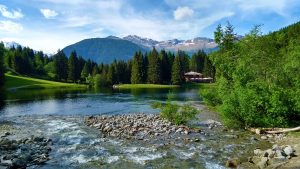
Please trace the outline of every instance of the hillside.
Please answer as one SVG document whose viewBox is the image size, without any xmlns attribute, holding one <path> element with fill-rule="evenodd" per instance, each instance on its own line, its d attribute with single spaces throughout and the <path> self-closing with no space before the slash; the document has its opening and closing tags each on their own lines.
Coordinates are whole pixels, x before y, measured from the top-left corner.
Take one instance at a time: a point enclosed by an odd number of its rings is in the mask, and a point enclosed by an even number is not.
<svg viewBox="0 0 300 169">
<path fill-rule="evenodd" d="M 81 56 L 85 58 L 86 59 L 90 59 L 97 62 L 98 63 L 111 63 L 114 59 L 121 60 L 126 60 L 131 59 L 135 52 L 140 50 L 145 53 L 146 49 L 136 44 L 126 40 L 120 39 L 116 37 L 108 37 L 106 38 L 98 38 L 86 39 L 76 43 L 68 46 L 63 49 L 63 52 L 68 56 L 69 56 L 71 52 L 75 50 L 79 56 Z"/>
<path fill-rule="evenodd" d="M 5 84 L 4 88 L 8 90 L 12 90 L 14 91 L 18 89 L 38 89 L 61 88 L 83 88 L 87 87 L 85 85 L 81 85 L 69 83 L 65 83 L 52 81 L 40 79 L 32 78 L 28 77 L 5 74 Z"/>
<path fill-rule="evenodd" d="M 135 52 L 140 50 L 143 52 L 150 51 L 154 47 L 159 50 L 164 49 L 168 51 L 175 52 L 179 50 L 185 51 L 190 56 L 195 53 L 199 50 L 203 50 L 208 53 L 217 50 L 217 45 L 212 39 L 199 37 L 189 40 L 181 40 L 175 39 L 163 41 L 157 41 L 152 39 L 140 37 L 135 35 L 130 35 L 122 38 L 111 36 L 104 38 L 98 38 L 86 39 L 66 47 L 63 50 L 68 57 L 74 49 L 78 54 L 86 59 L 90 59 L 99 63 L 111 63 L 114 59 L 121 60 L 128 60 L 132 58 Z"/>
</svg>

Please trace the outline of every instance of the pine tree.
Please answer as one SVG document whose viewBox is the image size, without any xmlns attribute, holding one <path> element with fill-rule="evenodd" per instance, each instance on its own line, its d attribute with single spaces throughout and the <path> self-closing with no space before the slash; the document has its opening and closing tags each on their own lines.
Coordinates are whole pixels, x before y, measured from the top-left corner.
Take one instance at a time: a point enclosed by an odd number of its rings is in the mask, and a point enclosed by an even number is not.
<svg viewBox="0 0 300 169">
<path fill-rule="evenodd" d="M 4 73 L 5 69 L 4 71 L 4 63 L 3 56 L 4 58 L 4 53 L 5 47 L 4 49 L 4 45 L 1 41 L 0 46 L 0 86 L 4 85 L 4 79 L 5 81 Z"/>
<path fill-rule="evenodd" d="M 54 65 L 54 70 L 55 76 L 57 80 L 67 80 L 68 74 L 68 59 L 65 55 L 63 51 L 59 50 L 53 57 Z"/>
<path fill-rule="evenodd" d="M 203 50 L 199 50 L 197 53 L 193 54 L 190 62 L 190 69 L 191 71 L 200 72 L 202 73 L 204 69 L 204 64 L 206 56 L 206 54 Z"/>
<path fill-rule="evenodd" d="M 86 79 L 88 77 L 89 73 L 88 67 L 87 63 L 85 63 L 81 73 L 81 79 Z"/>
<path fill-rule="evenodd" d="M 174 60 L 172 68 L 172 75 L 171 80 L 172 84 L 177 85 L 179 85 L 183 83 L 183 77 L 182 72 L 183 74 L 181 63 L 180 57 L 177 53 L 177 55 Z"/>
<path fill-rule="evenodd" d="M 154 47 L 153 50 L 149 53 L 149 57 L 148 58 L 149 62 L 147 74 L 148 83 L 154 84 L 158 84 L 161 83 L 161 73 L 160 60 L 158 56 L 158 53 Z"/>
<path fill-rule="evenodd" d="M 68 62 L 68 80 L 75 82 L 79 79 L 80 75 L 79 77 L 78 68 L 78 60 L 77 55 L 75 51 L 73 51 L 70 56 Z"/>
<path fill-rule="evenodd" d="M 92 76 L 95 76 L 96 74 L 100 74 L 99 73 L 98 65 L 95 65 L 93 68 L 92 72 Z"/>
<path fill-rule="evenodd" d="M 222 44 L 224 34 L 222 28 L 223 27 L 219 24 L 217 27 L 215 32 L 214 33 L 214 38 L 216 43 L 220 45 Z"/>
<path fill-rule="evenodd" d="M 162 82 L 167 84 L 168 83 L 170 82 L 171 78 L 171 66 L 170 61 L 167 54 L 165 50 L 161 50 L 160 54 L 161 64 L 161 76 Z"/>
<path fill-rule="evenodd" d="M 143 58 L 141 54 L 136 52 L 133 59 L 131 71 L 131 82 L 132 84 L 136 84 L 143 83 Z"/>
<path fill-rule="evenodd" d="M 109 85 L 112 85 L 116 83 L 116 69 L 114 64 L 111 64 L 109 67 L 107 75 L 107 81 Z"/>
</svg>

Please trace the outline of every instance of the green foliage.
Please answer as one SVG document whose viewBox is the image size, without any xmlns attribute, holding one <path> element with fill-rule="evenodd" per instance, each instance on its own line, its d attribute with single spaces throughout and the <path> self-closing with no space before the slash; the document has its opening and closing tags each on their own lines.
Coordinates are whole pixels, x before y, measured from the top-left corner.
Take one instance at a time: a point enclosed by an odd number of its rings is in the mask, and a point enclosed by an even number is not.
<svg viewBox="0 0 300 169">
<path fill-rule="evenodd" d="M 161 83 L 161 67 L 160 60 L 158 54 L 158 53 L 154 47 L 153 49 L 149 54 L 148 59 L 149 63 L 147 73 L 148 73 L 147 75 L 148 83 L 154 84 L 158 84 Z"/>
<path fill-rule="evenodd" d="M 161 62 L 161 77 L 162 81 L 164 84 L 168 84 L 170 82 L 171 78 L 171 71 L 172 67 L 170 59 L 169 60 L 168 55 L 165 50 L 161 50 L 160 54 L 159 55 Z"/>
<path fill-rule="evenodd" d="M 133 59 L 131 73 L 131 82 L 132 84 L 136 84 L 143 83 L 143 76 L 145 72 L 144 73 L 143 57 L 142 53 L 140 52 L 136 52 Z"/>
<path fill-rule="evenodd" d="M 4 58 L 3 60 L 4 53 L 5 47 L 4 49 L 4 45 L 1 41 L 0 46 L 0 87 L 4 85 L 4 79 L 5 81 L 4 73 L 5 69 L 4 68 Z"/>
<path fill-rule="evenodd" d="M 89 76 L 89 69 L 87 63 L 85 63 L 81 72 L 80 77 L 82 79 L 84 79 Z"/>
<path fill-rule="evenodd" d="M 224 32 L 219 40 L 215 39 L 220 43 L 221 50 L 210 55 L 217 72 L 217 85 L 216 90 L 202 94 L 207 102 L 213 105 L 218 105 L 226 123 L 231 127 L 244 126 L 248 127 L 252 126 L 275 127 L 285 126 L 299 124 L 300 113 L 299 100 L 300 87 L 299 84 L 300 78 L 299 74 L 300 68 L 300 33 L 300 23 L 299 23 L 262 37 L 259 26 L 257 26 L 244 38 L 237 43 L 232 25 L 228 24 Z M 220 37 L 218 26 L 215 36 Z"/>
<path fill-rule="evenodd" d="M 70 56 L 68 62 L 68 80 L 72 80 L 70 81 L 75 82 L 78 80 L 79 80 L 80 76 L 80 72 L 81 73 L 78 69 L 78 62 L 79 64 L 78 60 L 77 55 L 75 51 L 73 51 Z"/>
<path fill-rule="evenodd" d="M 173 96 L 171 92 L 168 96 L 168 100 L 167 100 L 166 104 L 157 103 L 157 102 L 152 104 L 153 109 L 154 108 L 158 108 L 161 110 L 160 115 L 161 117 L 166 119 L 176 125 L 185 124 L 190 120 L 195 117 L 195 116 L 198 112 L 197 109 L 194 108 L 188 105 L 179 106 L 179 105 L 172 103 L 172 100 Z"/>
<path fill-rule="evenodd" d="M 56 54 L 53 56 L 54 66 L 55 71 L 54 72 L 55 75 L 57 80 L 67 80 L 68 74 L 68 59 L 62 51 L 58 51 L 57 54 Z"/>
<path fill-rule="evenodd" d="M 197 53 L 193 54 L 191 59 L 190 62 L 190 69 L 191 71 L 200 72 L 202 73 L 204 69 L 204 64 L 206 56 L 207 57 L 206 53 L 202 50 L 199 50 Z"/>
<path fill-rule="evenodd" d="M 179 85 L 183 83 L 184 81 L 184 73 L 182 69 L 180 57 L 181 56 L 177 55 L 174 60 L 174 62 L 172 68 L 172 76 L 171 78 L 172 84 L 177 85 Z"/>
<path fill-rule="evenodd" d="M 97 87 L 107 87 L 109 85 L 107 81 L 107 78 L 105 74 L 97 74 L 94 78 L 94 86 Z"/>
</svg>

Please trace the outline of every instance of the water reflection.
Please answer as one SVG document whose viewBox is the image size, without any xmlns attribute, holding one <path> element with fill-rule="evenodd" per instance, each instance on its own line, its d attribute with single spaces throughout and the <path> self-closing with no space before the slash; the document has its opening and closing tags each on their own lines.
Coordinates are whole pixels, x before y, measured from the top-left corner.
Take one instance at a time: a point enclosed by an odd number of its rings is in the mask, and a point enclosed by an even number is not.
<svg viewBox="0 0 300 169">
<path fill-rule="evenodd" d="M 198 94 L 198 89 L 191 89 L 179 88 L 177 89 L 145 89 L 123 90 L 101 89 L 70 90 L 19 90 L 16 92 L 9 92 L 5 93 L 4 104 L 3 102 L 4 107 L 0 108 L 0 114 L 6 116 L 31 115 L 76 115 L 109 114 L 140 113 L 153 113 L 158 112 L 150 106 L 153 101 L 165 101 L 169 92 L 174 93 L 174 99 L 179 102 L 192 101 L 198 101 L 201 99 Z"/>
</svg>

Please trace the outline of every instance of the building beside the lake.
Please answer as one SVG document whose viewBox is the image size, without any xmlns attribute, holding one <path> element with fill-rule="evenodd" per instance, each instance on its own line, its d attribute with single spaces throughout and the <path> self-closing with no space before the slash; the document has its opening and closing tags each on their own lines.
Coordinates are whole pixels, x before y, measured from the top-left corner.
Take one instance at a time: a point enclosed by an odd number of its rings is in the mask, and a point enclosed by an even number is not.
<svg viewBox="0 0 300 169">
<path fill-rule="evenodd" d="M 191 71 L 189 72 L 188 72 L 184 74 L 185 80 L 187 82 L 198 82 L 211 83 L 213 80 L 213 78 L 209 77 L 203 77 L 205 76 L 201 73 L 196 72 L 192 71 Z"/>
</svg>

